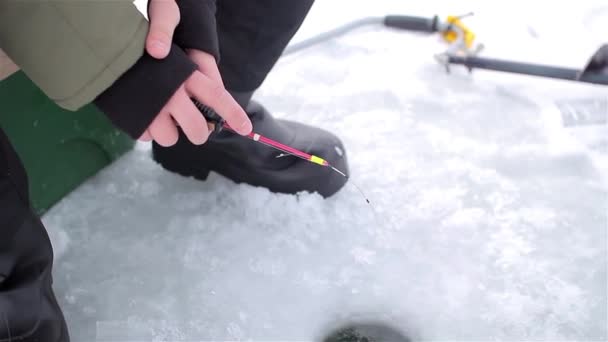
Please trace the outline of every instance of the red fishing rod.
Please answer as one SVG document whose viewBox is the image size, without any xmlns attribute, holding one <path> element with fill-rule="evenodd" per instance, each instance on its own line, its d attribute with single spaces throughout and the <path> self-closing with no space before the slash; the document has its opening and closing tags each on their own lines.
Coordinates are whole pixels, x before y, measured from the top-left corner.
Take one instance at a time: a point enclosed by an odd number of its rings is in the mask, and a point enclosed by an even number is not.
<svg viewBox="0 0 608 342">
<path fill-rule="evenodd" d="M 347 178 L 349 177 L 345 173 L 333 166 L 326 160 L 318 156 L 307 153 L 264 136 L 253 131 L 245 136 L 243 136 L 255 142 L 263 144 L 282 152 L 302 159 L 321 166 L 330 168 L 334 171 Z M 214 131 L 218 132 L 224 129 L 233 133 L 238 134 L 232 127 L 211 108 L 193 99 L 194 104 L 201 112 L 207 120 L 215 125 Z"/>
<path fill-rule="evenodd" d="M 310 154 L 264 136 L 254 131 L 243 137 L 290 155 L 294 156 L 323 167 L 327 167 L 346 178 L 349 179 L 349 176 L 329 163 L 328 161 L 318 156 Z M 195 105 L 201 112 L 208 122 L 214 123 L 214 132 L 219 132 L 225 129 L 225 130 L 235 134 L 239 134 L 230 125 L 211 108 L 201 103 L 193 99 L 192 100 Z M 351 181 L 351 182 L 364 198 L 368 204 L 372 205 L 369 200 L 362 191 L 361 188 Z"/>
</svg>

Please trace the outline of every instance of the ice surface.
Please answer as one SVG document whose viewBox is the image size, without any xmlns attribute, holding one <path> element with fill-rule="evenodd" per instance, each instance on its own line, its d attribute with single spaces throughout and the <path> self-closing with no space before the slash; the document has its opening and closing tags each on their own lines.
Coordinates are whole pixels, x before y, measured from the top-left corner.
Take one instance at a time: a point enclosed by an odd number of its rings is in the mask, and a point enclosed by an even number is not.
<svg viewBox="0 0 608 342">
<path fill-rule="evenodd" d="M 256 97 L 278 116 L 326 127 L 342 137 L 348 149 L 352 178 L 372 201 L 370 207 L 352 185 L 327 201 L 312 193 L 295 196 L 272 194 L 263 189 L 233 183 L 213 173 L 205 183 L 166 172 L 149 158 L 149 146 L 144 144 L 87 182 L 44 216 L 56 250 L 55 287 L 75 341 L 315 340 L 338 322 L 369 318 L 390 322 L 416 338 L 428 340 L 607 340 L 607 326 L 606 165 L 606 124 L 565 125 L 555 101 L 608 100 L 606 88 L 479 71 L 471 75 L 458 68 L 447 76 L 431 57 L 443 47 L 436 38 L 370 27 L 281 60 Z M 439 2 L 318 0 L 296 40 L 358 17 L 392 12 L 423 15 L 477 12 L 471 23 L 487 47 L 487 54 L 543 63 L 550 53 L 539 46 L 553 46 L 551 26 L 562 16 L 569 19 L 554 32 L 561 35 L 561 48 L 552 51 L 556 63 L 587 59 L 581 49 L 565 47 L 596 44 L 580 36 L 608 22 L 608 7 L 599 2 L 553 3 L 551 16 L 528 0 L 526 12 L 511 2 Z M 510 40 L 503 29 L 511 22 Z M 594 30 L 584 37 L 600 37 Z"/>
</svg>

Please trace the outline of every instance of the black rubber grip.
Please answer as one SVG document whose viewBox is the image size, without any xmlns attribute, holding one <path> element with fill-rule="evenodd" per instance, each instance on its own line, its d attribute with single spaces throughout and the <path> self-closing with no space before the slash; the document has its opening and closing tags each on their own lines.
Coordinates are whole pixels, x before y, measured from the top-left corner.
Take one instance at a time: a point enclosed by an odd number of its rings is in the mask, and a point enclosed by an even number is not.
<svg viewBox="0 0 608 342">
<path fill-rule="evenodd" d="M 406 30 L 422 32 L 431 33 L 437 32 L 438 17 L 436 15 L 432 18 L 419 17 L 400 15 L 389 15 L 384 18 L 384 25 L 388 27 Z"/>
<path fill-rule="evenodd" d="M 218 133 L 222 130 L 225 120 L 221 117 L 210 107 L 201 103 L 195 99 L 191 99 L 196 107 L 203 115 L 208 122 L 215 124 L 214 132 Z"/>
</svg>

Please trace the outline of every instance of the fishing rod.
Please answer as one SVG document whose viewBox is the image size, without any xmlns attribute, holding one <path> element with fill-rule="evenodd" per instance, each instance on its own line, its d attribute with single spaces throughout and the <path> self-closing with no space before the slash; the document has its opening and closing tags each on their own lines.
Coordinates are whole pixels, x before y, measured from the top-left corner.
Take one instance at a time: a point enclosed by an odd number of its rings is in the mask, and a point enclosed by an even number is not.
<svg viewBox="0 0 608 342">
<path fill-rule="evenodd" d="M 322 167 L 327 167 L 347 179 L 349 179 L 349 175 L 332 165 L 326 160 L 320 157 L 297 149 L 252 131 L 244 137 L 249 139 L 256 143 L 259 143 L 284 153 L 304 160 Z M 213 123 L 214 128 L 212 133 L 218 133 L 225 130 L 238 135 L 237 131 L 230 126 L 225 120 L 210 107 L 201 103 L 195 99 L 191 99 L 197 108 L 201 112 L 208 122 Z M 371 205 L 371 203 L 360 187 L 351 181 L 351 183 L 359 192 L 363 197 L 367 203 Z"/>
<path fill-rule="evenodd" d="M 345 172 L 342 171 L 332 165 L 326 160 L 318 156 L 304 152 L 252 131 L 252 132 L 245 136 L 243 136 L 253 141 L 267 146 L 279 151 L 299 158 L 318 165 L 331 168 L 332 170 L 346 178 L 348 178 Z M 203 104 L 196 100 L 193 100 L 194 104 L 201 112 L 208 121 L 214 124 L 214 132 L 218 133 L 224 129 L 232 133 L 238 134 L 232 127 L 211 108 Z"/>
</svg>

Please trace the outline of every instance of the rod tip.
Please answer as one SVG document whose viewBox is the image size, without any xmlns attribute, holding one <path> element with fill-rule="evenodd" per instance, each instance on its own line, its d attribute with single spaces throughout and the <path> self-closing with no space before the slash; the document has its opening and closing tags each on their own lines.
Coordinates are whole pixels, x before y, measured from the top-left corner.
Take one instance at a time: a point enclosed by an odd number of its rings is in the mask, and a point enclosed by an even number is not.
<svg viewBox="0 0 608 342">
<path fill-rule="evenodd" d="M 346 174 L 335 167 L 331 165 L 329 165 L 334 171 L 338 173 L 344 177 L 348 179 L 348 176 Z"/>
</svg>

